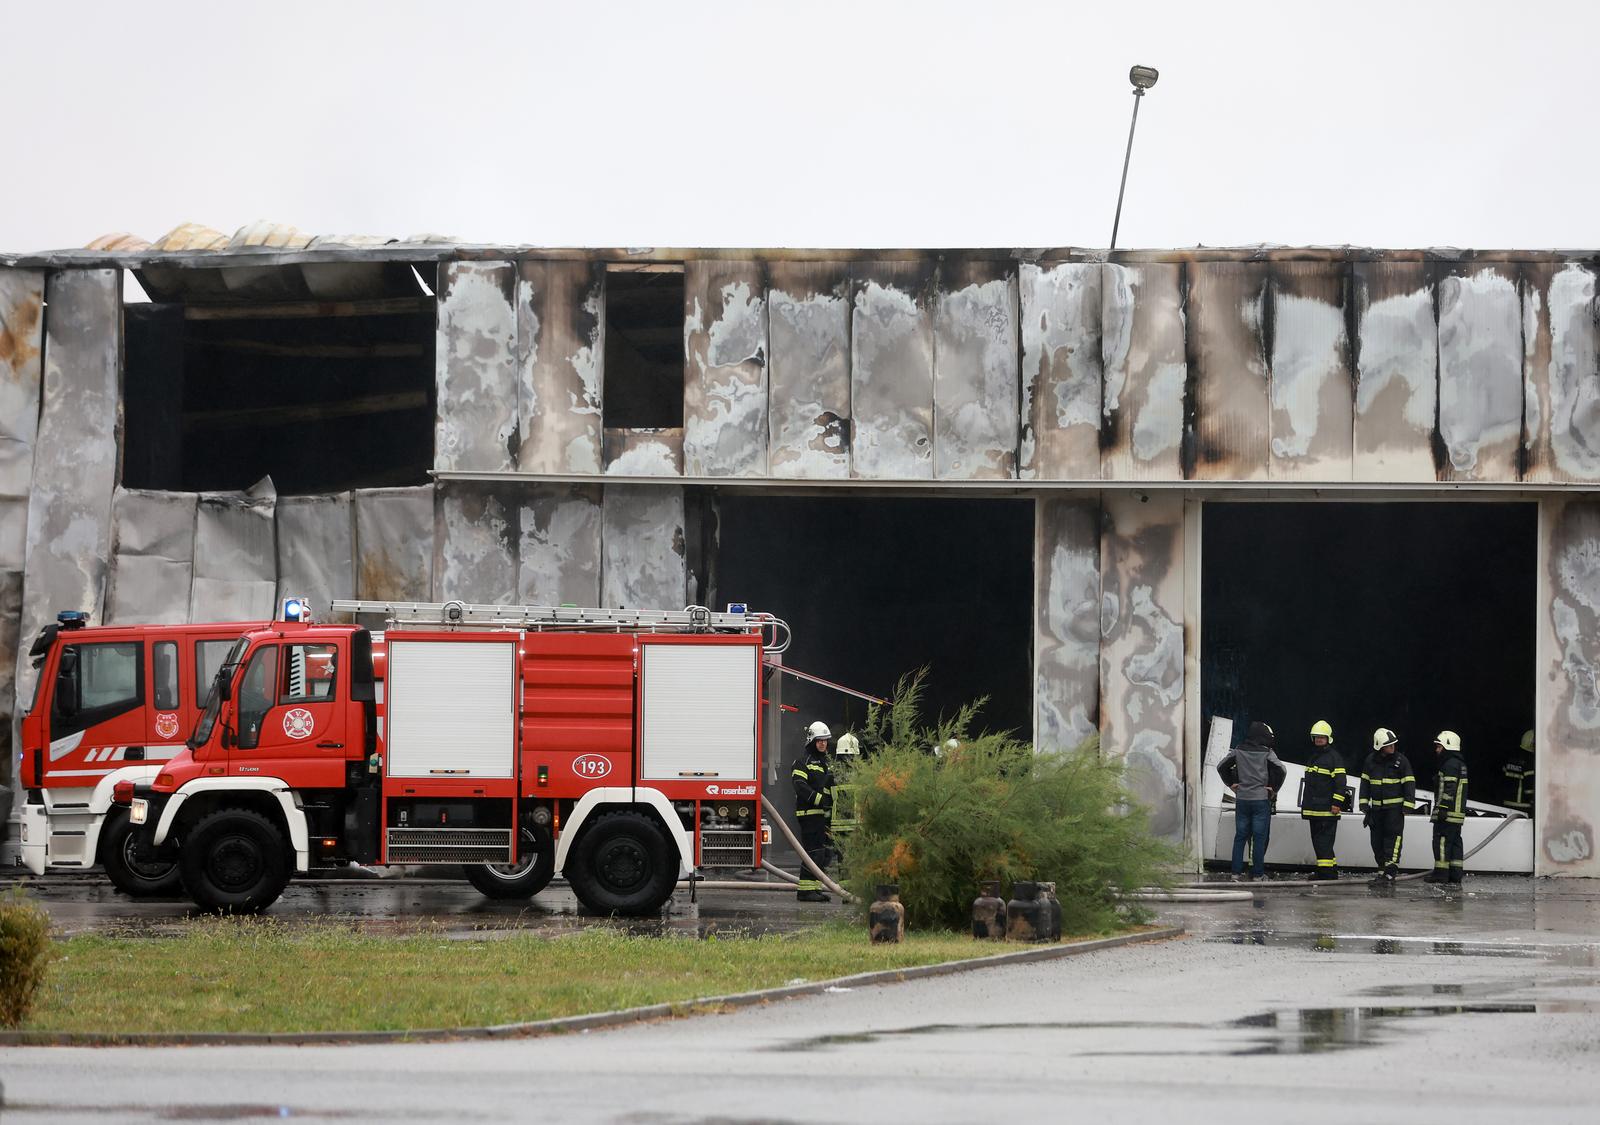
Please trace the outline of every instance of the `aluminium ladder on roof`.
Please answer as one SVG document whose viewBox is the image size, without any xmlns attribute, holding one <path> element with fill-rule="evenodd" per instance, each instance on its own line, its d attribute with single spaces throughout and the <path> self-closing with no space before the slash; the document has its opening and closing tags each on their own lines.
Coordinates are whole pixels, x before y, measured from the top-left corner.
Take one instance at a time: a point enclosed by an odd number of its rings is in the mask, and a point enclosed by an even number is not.
<svg viewBox="0 0 1600 1125">
<path fill-rule="evenodd" d="M 552 629 L 627 632 L 737 632 L 762 634 L 766 652 L 783 652 L 789 644 L 789 626 L 781 619 L 766 613 L 714 612 L 702 606 L 689 606 L 679 610 L 623 610 L 568 606 L 475 604 L 460 601 L 434 602 L 395 602 L 364 600 L 333 600 L 329 609 L 334 613 L 383 615 L 389 628 L 425 626 L 443 628 L 526 629 L 536 631 Z"/>
</svg>

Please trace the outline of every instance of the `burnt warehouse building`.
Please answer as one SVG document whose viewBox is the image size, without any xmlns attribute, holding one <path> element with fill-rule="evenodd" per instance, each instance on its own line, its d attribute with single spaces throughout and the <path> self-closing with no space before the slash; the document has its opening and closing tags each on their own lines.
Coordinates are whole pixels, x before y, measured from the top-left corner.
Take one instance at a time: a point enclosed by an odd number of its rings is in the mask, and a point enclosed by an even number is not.
<svg viewBox="0 0 1600 1125">
<path fill-rule="evenodd" d="M 0 254 L 0 728 L 32 694 L 28 642 L 63 608 L 109 623 L 267 618 L 282 595 L 658 608 L 743 601 L 791 622 L 790 664 L 878 695 L 926 665 L 930 701 L 946 710 L 987 695 L 986 722 L 1059 747 L 1099 734 L 1101 753 L 1122 759 L 1157 831 L 1199 850 L 1204 745 L 1214 717 L 1272 722 L 1286 759 L 1303 758 L 1309 724 L 1327 718 L 1353 766 L 1378 725 L 1396 729 L 1426 783 L 1435 731 L 1459 730 L 1480 794 L 1491 800 L 1501 766 L 1530 728 L 1539 747 L 1531 868 L 1540 874 L 1600 875 L 1600 355 L 1595 254 L 1337 249 L 880 251 L 568 250 L 307 236 L 264 224 L 233 235 L 184 226 L 152 245 L 121 235 L 74 252 Z M 788 681 L 781 759 L 794 753 L 802 721 L 857 722 L 856 701 Z"/>
</svg>

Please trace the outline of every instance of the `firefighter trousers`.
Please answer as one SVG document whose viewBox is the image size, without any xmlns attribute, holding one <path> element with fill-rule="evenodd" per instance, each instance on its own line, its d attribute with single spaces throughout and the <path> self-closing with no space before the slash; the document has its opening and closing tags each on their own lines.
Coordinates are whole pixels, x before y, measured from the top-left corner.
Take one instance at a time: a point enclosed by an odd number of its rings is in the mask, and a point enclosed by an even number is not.
<svg viewBox="0 0 1600 1125">
<path fill-rule="evenodd" d="M 800 840 L 805 852 L 819 868 L 826 870 L 831 858 L 830 835 L 826 815 L 812 815 L 797 816 Z M 822 883 L 802 864 L 797 892 L 823 891 Z"/>
<path fill-rule="evenodd" d="M 1433 842 L 1434 870 L 1431 881 L 1442 881 L 1452 883 L 1461 883 L 1464 871 L 1464 846 L 1462 836 L 1462 825 L 1440 820 L 1433 823 Z"/>
<path fill-rule="evenodd" d="M 1398 806 L 1384 809 L 1371 809 L 1369 816 L 1370 835 L 1376 866 L 1391 876 L 1398 874 L 1404 827 L 1404 810 Z"/>
<path fill-rule="evenodd" d="M 1338 873 L 1335 852 L 1335 841 L 1339 822 L 1337 817 L 1330 816 L 1308 818 L 1310 836 L 1316 858 L 1316 869 L 1312 878 L 1319 879 L 1337 879 Z"/>
</svg>

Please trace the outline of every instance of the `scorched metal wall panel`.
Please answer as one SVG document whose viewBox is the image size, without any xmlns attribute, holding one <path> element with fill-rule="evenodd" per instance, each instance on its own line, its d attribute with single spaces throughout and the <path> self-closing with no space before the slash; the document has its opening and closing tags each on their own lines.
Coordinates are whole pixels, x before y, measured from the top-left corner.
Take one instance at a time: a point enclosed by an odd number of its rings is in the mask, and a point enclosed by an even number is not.
<svg viewBox="0 0 1600 1125">
<path fill-rule="evenodd" d="M 275 533 L 276 496 L 269 485 L 259 485 L 248 492 L 204 493 L 199 496 L 196 526 L 194 574 L 191 593 L 190 621 L 272 620 L 275 616 L 277 583 Z"/>
<path fill-rule="evenodd" d="M 326 619 L 329 601 L 356 597 L 354 522 L 350 493 L 279 498 L 276 511 L 278 560 L 278 601 L 291 596 L 305 597 L 317 619 Z"/>
<path fill-rule="evenodd" d="M 1525 405 L 1524 409 L 1525 481 L 1566 483 L 1600 481 L 1600 365 L 1597 346 L 1595 273 L 1578 263 L 1529 265 L 1523 268 L 1523 300 Z"/>
<path fill-rule="evenodd" d="M 1009 479 L 1015 477 L 1019 436 L 1018 311 L 1017 276 L 1009 263 L 984 261 L 948 261 L 940 267 L 935 323 L 934 370 L 934 447 L 936 476 L 951 479 Z"/>
<path fill-rule="evenodd" d="M 1182 480 L 1184 475 L 1185 397 L 1188 374 L 1182 266 L 1166 264 L 1104 266 L 1102 295 L 1103 419 L 1102 474 L 1107 481 Z"/>
<path fill-rule="evenodd" d="M 686 604 L 687 579 L 684 527 L 684 502 L 682 485 L 607 485 L 603 497 L 601 606 L 607 608 L 642 609 L 679 609 Z"/>
<path fill-rule="evenodd" d="M 924 262 L 878 262 L 853 264 L 852 366 L 853 472 L 856 477 L 888 479 L 930 479 L 933 475 L 933 384 L 932 265 Z"/>
<path fill-rule="evenodd" d="M 446 262 L 439 267 L 436 379 L 437 388 L 434 469 L 496 471 L 514 468 L 518 441 L 517 311 L 515 307 L 516 267 L 508 262 Z"/>
<path fill-rule="evenodd" d="M 851 310 L 849 271 L 846 264 L 782 262 L 770 266 L 769 329 L 771 349 L 769 411 L 771 475 L 782 478 L 836 479 L 850 476 L 851 414 L 850 334 Z"/>
<path fill-rule="evenodd" d="M 1022 328 L 1020 478 L 1050 480 L 1091 480 L 1100 478 L 1103 367 L 1101 343 L 1102 265 L 1066 262 L 1047 266 L 1024 262 L 1019 275 Z"/>
<path fill-rule="evenodd" d="M 764 268 L 759 262 L 691 261 L 685 264 L 685 370 L 683 470 L 689 476 L 761 476 L 767 473 L 768 357 L 768 319 Z"/>
<path fill-rule="evenodd" d="M 1346 326 L 1345 271 L 1341 263 L 1277 263 L 1272 266 L 1270 384 L 1271 420 L 1271 477 L 1284 480 L 1347 481 L 1352 476 L 1354 388 Z"/>
<path fill-rule="evenodd" d="M 602 370 L 604 331 L 604 264 L 579 261 L 529 261 L 520 263 L 517 296 L 518 398 L 521 436 L 516 460 L 523 472 L 555 474 L 600 473 L 602 449 Z"/>
<path fill-rule="evenodd" d="M 1196 444 L 1195 477 L 1204 480 L 1262 480 L 1269 476 L 1269 436 L 1271 425 L 1267 361 L 1263 330 L 1269 296 L 1267 266 L 1263 263 L 1227 262 L 1196 262 L 1187 267 L 1188 352 L 1194 381 Z"/>
<path fill-rule="evenodd" d="M 437 486 L 436 569 L 440 599 L 490 604 L 513 604 L 519 587 L 518 548 L 521 503 L 518 489 L 475 482 L 446 482 Z"/>
<path fill-rule="evenodd" d="M 1422 262 L 1359 262 L 1352 265 L 1357 324 L 1356 361 L 1357 381 L 1354 427 L 1354 478 L 1359 481 L 1418 482 L 1435 480 L 1436 471 L 1433 448 L 1438 398 L 1438 338 L 1432 288 Z"/>
<path fill-rule="evenodd" d="M 40 409 L 44 276 L 40 271 L 0 269 L 0 572 L 21 572 L 24 566 L 29 494 Z M 0 666 L 5 663 L 4 653 L 0 653 Z"/>
<path fill-rule="evenodd" d="M 190 621 L 198 498 L 196 494 L 117 489 L 113 506 L 113 556 L 107 596 L 106 619 L 107 624 L 146 623 L 171 624 Z"/>
<path fill-rule="evenodd" d="M 1522 309 L 1513 266 L 1462 265 L 1438 280 L 1439 384 L 1439 434 L 1447 457 L 1440 480 L 1480 480 L 1508 482 L 1517 480 L 1524 398 Z"/>
<path fill-rule="evenodd" d="M 1042 749 L 1076 747 L 1098 730 L 1099 716 L 1100 671 L 1100 509 L 1098 499 L 1041 498 L 1035 502 L 1035 744 Z"/>
<path fill-rule="evenodd" d="M 602 523 L 600 488 L 587 486 L 539 487 L 524 493 L 521 505 L 521 526 L 518 601 L 525 604 L 597 606 L 600 602 L 601 548 Z"/>
<path fill-rule="evenodd" d="M 432 601 L 435 515 L 433 485 L 410 488 L 361 490 L 354 493 L 357 597 L 368 600 L 393 601 Z"/>
</svg>

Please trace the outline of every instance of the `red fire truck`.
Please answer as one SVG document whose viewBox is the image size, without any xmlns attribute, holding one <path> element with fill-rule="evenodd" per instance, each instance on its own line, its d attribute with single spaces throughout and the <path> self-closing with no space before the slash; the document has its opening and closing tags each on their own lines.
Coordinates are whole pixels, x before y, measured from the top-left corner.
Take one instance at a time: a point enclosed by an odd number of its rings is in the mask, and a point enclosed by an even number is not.
<svg viewBox="0 0 1600 1125">
<path fill-rule="evenodd" d="M 701 870 L 754 868 L 761 862 L 761 696 L 764 654 L 787 646 L 787 625 L 770 615 L 706 610 L 642 611 L 338 601 L 334 613 L 387 616 L 381 725 L 371 632 L 359 626 L 279 621 L 241 636 L 223 664 L 185 750 L 151 778 L 123 788 L 143 859 L 177 861 L 187 893 L 205 909 L 256 912 L 273 903 L 294 873 L 336 863 L 466 865 L 474 886 L 495 897 L 531 897 L 560 870 L 588 910 L 639 915 L 659 910 L 680 879 Z"/>
<path fill-rule="evenodd" d="M 29 653 L 38 676 L 32 702 L 21 722 L 21 777 L 26 799 L 20 813 L 21 859 L 29 870 L 42 875 L 48 866 L 78 870 L 100 863 L 116 887 L 134 896 L 175 893 L 179 877 L 172 862 L 138 863 L 133 856 L 127 809 L 112 804 L 117 783 L 152 777 L 180 751 L 200 712 L 201 701 L 228 651 L 243 633 L 263 627 L 261 622 L 182 625 L 88 626 L 85 613 L 68 611 L 42 630 Z"/>
</svg>

